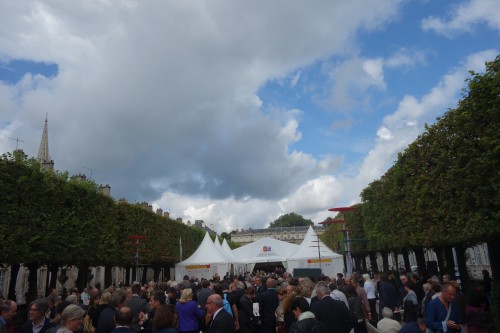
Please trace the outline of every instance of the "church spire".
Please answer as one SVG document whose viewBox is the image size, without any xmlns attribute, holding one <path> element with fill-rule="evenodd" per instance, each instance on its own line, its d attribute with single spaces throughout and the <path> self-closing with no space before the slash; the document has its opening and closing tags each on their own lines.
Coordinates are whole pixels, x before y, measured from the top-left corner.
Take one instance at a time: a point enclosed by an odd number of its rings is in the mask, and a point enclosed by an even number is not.
<svg viewBox="0 0 500 333">
<path fill-rule="evenodd" d="M 42 169 L 45 170 L 50 169 L 48 170 L 53 170 L 54 166 L 54 162 L 51 159 L 49 155 L 48 134 L 48 115 L 46 115 L 46 117 L 42 136 L 38 155 L 38 160 L 41 164 Z"/>
</svg>

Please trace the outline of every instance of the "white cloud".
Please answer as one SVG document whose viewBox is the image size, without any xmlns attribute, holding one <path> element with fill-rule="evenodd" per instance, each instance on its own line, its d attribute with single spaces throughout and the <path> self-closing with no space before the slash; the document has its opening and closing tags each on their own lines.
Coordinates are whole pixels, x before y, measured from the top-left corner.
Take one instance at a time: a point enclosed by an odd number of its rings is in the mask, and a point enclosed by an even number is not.
<svg viewBox="0 0 500 333">
<path fill-rule="evenodd" d="M 498 1 L 494 0 L 468 0 L 470 1 L 465 1 L 453 7 L 453 9 L 449 15 L 450 19 L 444 19 L 432 16 L 421 21 L 421 26 L 424 31 L 432 30 L 439 34 L 443 35 L 447 37 L 452 37 L 457 34 L 464 32 L 471 32 L 476 24 L 484 23 L 492 29 L 500 31 L 500 11 L 494 8 L 498 8 Z"/>
</svg>

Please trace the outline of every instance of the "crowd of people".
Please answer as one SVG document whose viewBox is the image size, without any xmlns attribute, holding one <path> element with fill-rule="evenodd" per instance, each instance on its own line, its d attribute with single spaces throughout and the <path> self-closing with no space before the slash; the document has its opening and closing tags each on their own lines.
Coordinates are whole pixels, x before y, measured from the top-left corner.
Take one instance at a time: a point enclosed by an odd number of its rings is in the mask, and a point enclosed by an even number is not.
<svg viewBox="0 0 500 333">
<path fill-rule="evenodd" d="M 232 333 L 237 331 L 241 333 L 300 333 L 304 332 L 367 333 L 367 326 L 383 333 L 461 332 L 465 324 L 469 322 L 469 332 L 479 333 L 487 331 L 487 319 L 480 320 L 478 324 L 471 319 L 475 313 L 488 313 L 488 284 L 489 275 L 486 271 L 483 285 L 467 305 L 458 285 L 446 275 L 441 278 L 433 277 L 424 280 L 416 274 L 381 273 L 374 276 L 354 273 L 350 276 L 338 275 L 334 277 L 293 277 L 287 272 L 266 273 L 258 271 L 251 274 L 221 277 L 216 275 L 209 279 L 196 279 L 185 275 L 183 281 L 151 282 L 142 286 L 138 282 L 129 287 L 110 287 L 103 291 L 96 288 L 85 288 L 80 292 L 74 288 L 63 298 L 54 288 L 48 298 L 39 298 L 29 304 L 29 318 L 24 324 L 18 327 L 12 323 L 18 309 L 14 300 L 1 300 L 0 333 L 199 333 Z"/>
</svg>

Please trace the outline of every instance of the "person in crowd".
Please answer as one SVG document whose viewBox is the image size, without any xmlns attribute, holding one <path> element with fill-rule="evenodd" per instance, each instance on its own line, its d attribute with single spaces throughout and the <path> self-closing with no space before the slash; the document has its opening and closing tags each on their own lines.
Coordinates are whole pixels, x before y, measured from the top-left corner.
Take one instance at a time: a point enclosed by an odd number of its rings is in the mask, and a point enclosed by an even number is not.
<svg viewBox="0 0 500 333">
<path fill-rule="evenodd" d="M 423 318 L 418 318 L 417 321 L 410 322 L 405 324 L 400 330 L 399 333 L 424 333 L 426 332 L 426 328 L 425 319 Z"/>
<path fill-rule="evenodd" d="M 123 306 L 116 312 L 115 317 L 115 324 L 116 326 L 112 333 L 134 333 L 134 330 L 130 327 L 133 325 L 134 319 L 134 315 L 132 309 L 127 306 Z"/>
<path fill-rule="evenodd" d="M 241 333 L 252 333 L 256 332 L 257 324 L 257 319 L 254 314 L 253 307 L 253 300 L 255 296 L 255 287 L 249 287 L 245 289 L 245 293 L 240 299 L 239 322 L 240 328 L 238 332 Z"/>
<path fill-rule="evenodd" d="M 147 317 L 142 324 L 142 328 L 141 333 L 151 333 L 153 329 L 153 321 L 156 314 L 158 308 L 162 305 L 166 305 L 166 296 L 164 292 L 160 290 L 153 290 L 150 297 L 149 302 L 150 311 L 146 317 Z"/>
<path fill-rule="evenodd" d="M 156 309 L 155 314 L 153 321 L 153 328 L 152 333 L 177 333 L 177 328 L 176 330 L 177 322 L 175 310 L 175 306 L 170 304 L 163 303 L 159 305 Z"/>
<path fill-rule="evenodd" d="M 455 302 L 454 301 L 458 287 L 451 283 L 444 283 L 441 290 L 441 294 L 427 304 L 425 316 L 427 329 L 435 333 L 441 331 L 445 331 L 449 333 L 460 332 L 462 328 L 461 324 L 462 322 Z"/>
<path fill-rule="evenodd" d="M 367 294 L 363 287 L 360 284 L 359 279 L 359 275 L 357 274 L 353 274 L 353 278 L 351 280 L 351 284 L 354 288 L 362 303 L 363 319 L 366 319 L 371 320 L 371 311 L 367 296 Z"/>
<path fill-rule="evenodd" d="M 420 304 L 420 317 L 425 317 L 425 308 L 428 303 L 432 300 L 432 296 L 434 295 L 434 291 L 431 284 L 429 283 L 424 283 L 422 286 L 423 291 L 424 293 L 424 297 Z"/>
<path fill-rule="evenodd" d="M 337 289 L 337 285 L 336 282 L 333 282 L 329 284 L 330 293 L 330 297 L 333 299 L 338 300 L 344 302 L 347 307 L 349 307 L 349 304 L 346 296 L 344 293 Z"/>
<path fill-rule="evenodd" d="M 28 322 L 21 326 L 20 331 L 22 333 L 45 333 L 47 329 L 51 328 L 53 325 L 46 316 L 49 306 L 48 302 L 44 299 L 38 299 L 30 303 L 29 310 L 29 318 Z"/>
<path fill-rule="evenodd" d="M 396 288 L 393 283 L 389 281 L 387 274 L 383 273 L 381 275 L 379 294 L 379 303 L 380 315 L 379 317 L 383 318 L 382 312 L 383 308 L 387 307 L 393 311 L 396 307 L 398 303 L 398 293 Z"/>
<path fill-rule="evenodd" d="M 109 301 L 109 305 L 101 311 L 98 320 L 96 333 L 108 333 L 112 332 L 115 328 L 114 318 L 118 310 L 124 306 L 127 299 L 127 294 L 125 290 L 121 289 L 116 289 L 111 295 Z"/>
<path fill-rule="evenodd" d="M 112 294 L 108 291 L 104 291 L 100 297 L 96 308 L 95 310 L 91 312 L 92 324 L 93 328 L 97 328 L 98 320 L 101 313 L 105 308 L 109 307 L 109 302 L 111 295 Z"/>
<path fill-rule="evenodd" d="M 290 327 L 289 333 L 307 333 L 311 332 L 322 333 L 327 333 L 328 331 L 325 325 L 321 322 L 316 319 L 314 314 L 310 310 L 309 302 L 303 297 L 297 297 L 293 299 L 291 304 L 292 310 L 295 316 L 296 320 Z"/>
<path fill-rule="evenodd" d="M 182 292 L 181 296 L 178 302 L 176 303 L 175 308 L 178 315 L 178 332 L 186 332 L 199 333 L 199 322 L 203 315 L 203 312 L 196 302 L 192 300 L 193 294 L 191 288 L 185 288 Z"/>
<path fill-rule="evenodd" d="M 378 315 L 376 309 L 376 287 L 371 278 L 369 274 L 363 274 L 362 276 L 364 280 L 364 284 L 363 287 L 367 295 L 367 297 L 370 309 L 369 311 L 371 316 L 370 322 L 375 326 L 378 321 Z"/>
<path fill-rule="evenodd" d="M 317 320 L 323 323 L 327 328 L 328 332 L 339 333 L 344 333 L 355 327 L 349 322 L 350 315 L 349 310 L 345 304 L 341 301 L 335 300 L 330 297 L 330 291 L 327 285 L 324 281 L 321 281 L 316 284 L 316 294 L 319 300 L 311 305 L 311 312 L 313 312 Z"/>
<path fill-rule="evenodd" d="M 398 333 L 401 328 L 401 324 L 397 321 L 393 319 L 392 320 L 393 315 L 393 311 L 392 309 L 388 307 L 384 307 L 381 312 L 382 316 L 382 318 L 377 324 L 377 329 L 382 333 Z"/>
<path fill-rule="evenodd" d="M 130 328 L 137 333 L 141 332 L 140 331 L 139 322 L 143 320 L 145 314 L 149 313 L 151 309 L 150 308 L 147 301 L 141 297 L 141 285 L 138 283 L 134 283 L 131 288 L 132 295 L 126 301 L 125 305 L 130 308 L 134 317 L 133 322 Z"/>
<path fill-rule="evenodd" d="M 178 298 L 177 297 L 177 292 L 176 288 L 171 286 L 171 287 L 168 288 L 166 292 L 167 296 L 168 303 L 173 305 L 175 306 L 177 302 Z"/>
<path fill-rule="evenodd" d="M 276 322 L 276 332 L 279 333 L 284 333 L 284 316 L 283 301 L 286 296 L 287 296 L 285 287 L 280 287 L 277 292 L 279 301 L 279 304 L 275 312 Z"/>
<path fill-rule="evenodd" d="M 212 294 L 207 300 L 206 305 L 207 311 L 207 315 L 211 318 L 207 328 L 209 333 L 235 333 L 235 325 L 233 317 L 223 309 L 223 305 L 221 296 L 217 294 Z"/>
<path fill-rule="evenodd" d="M 406 295 L 403 299 L 403 307 L 404 311 L 403 316 L 403 320 L 405 323 L 417 321 L 418 317 L 418 301 L 417 296 L 414 290 L 415 288 L 415 283 L 409 279 L 404 286 L 405 288 Z"/>
<path fill-rule="evenodd" d="M 210 283 L 207 279 L 202 279 L 201 284 L 202 288 L 198 291 L 197 296 L 197 302 L 199 306 L 203 309 L 205 308 L 205 305 L 208 298 L 213 292 L 211 288 L 210 287 Z"/>
<path fill-rule="evenodd" d="M 259 300 L 259 309 L 261 325 L 261 333 L 275 333 L 276 327 L 276 319 L 275 312 L 279 304 L 279 301 L 277 293 L 274 288 L 275 288 L 275 280 L 272 278 L 268 278 L 266 281 L 266 291 L 261 294 Z"/>
<path fill-rule="evenodd" d="M 74 304 L 69 304 L 71 305 L 66 306 L 62 312 L 61 317 L 61 324 L 56 333 L 72 333 L 77 331 L 81 328 L 83 320 L 83 316 L 85 315 L 85 311 L 78 305 Z"/>
<path fill-rule="evenodd" d="M 53 326 L 45 331 L 47 332 L 45 333 L 56 333 L 57 331 L 61 326 L 62 314 L 64 310 L 67 306 L 74 304 L 68 301 L 63 301 L 58 304 L 56 308 L 56 313 L 53 320 L 51 322 Z"/>
<path fill-rule="evenodd" d="M 355 314 L 357 319 L 357 323 L 354 327 L 354 333 L 366 333 L 366 326 L 364 320 L 364 314 L 362 302 L 361 298 L 356 291 L 354 285 L 348 285 L 347 288 L 349 308 Z"/>
<path fill-rule="evenodd" d="M 254 281 L 255 295 L 256 301 L 258 301 L 260 297 L 261 294 L 266 290 L 266 286 L 264 285 L 263 284 L 263 280 L 261 276 L 257 276 Z"/>
<path fill-rule="evenodd" d="M 0 306 L 0 333 L 7 333 L 7 324 L 10 324 L 12 320 L 17 313 L 17 303 L 11 300 L 6 299 L 1 301 Z"/>
</svg>

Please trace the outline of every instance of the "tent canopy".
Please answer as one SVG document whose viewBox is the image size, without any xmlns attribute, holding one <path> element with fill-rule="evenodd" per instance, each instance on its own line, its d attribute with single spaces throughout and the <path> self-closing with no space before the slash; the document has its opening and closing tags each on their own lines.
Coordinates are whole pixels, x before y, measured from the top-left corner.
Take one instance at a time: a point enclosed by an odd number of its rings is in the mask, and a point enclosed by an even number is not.
<svg viewBox="0 0 500 333">
<path fill-rule="evenodd" d="M 297 260 L 313 258 L 341 258 L 342 255 L 334 252 L 323 243 L 319 238 L 311 226 L 310 226 L 303 241 L 296 250 L 295 252 L 288 256 L 288 260 Z"/>
<path fill-rule="evenodd" d="M 177 264 L 183 266 L 187 265 L 215 263 L 229 263 L 233 261 L 222 249 L 219 242 L 219 248 L 213 243 L 208 232 L 207 232 L 202 242 L 195 252 L 188 258 L 181 262 Z"/>
<path fill-rule="evenodd" d="M 266 237 L 236 249 L 232 250 L 233 255 L 237 261 L 247 263 L 274 262 L 284 262 L 290 254 L 296 251 L 299 246 L 294 244 L 271 238 Z"/>
</svg>

